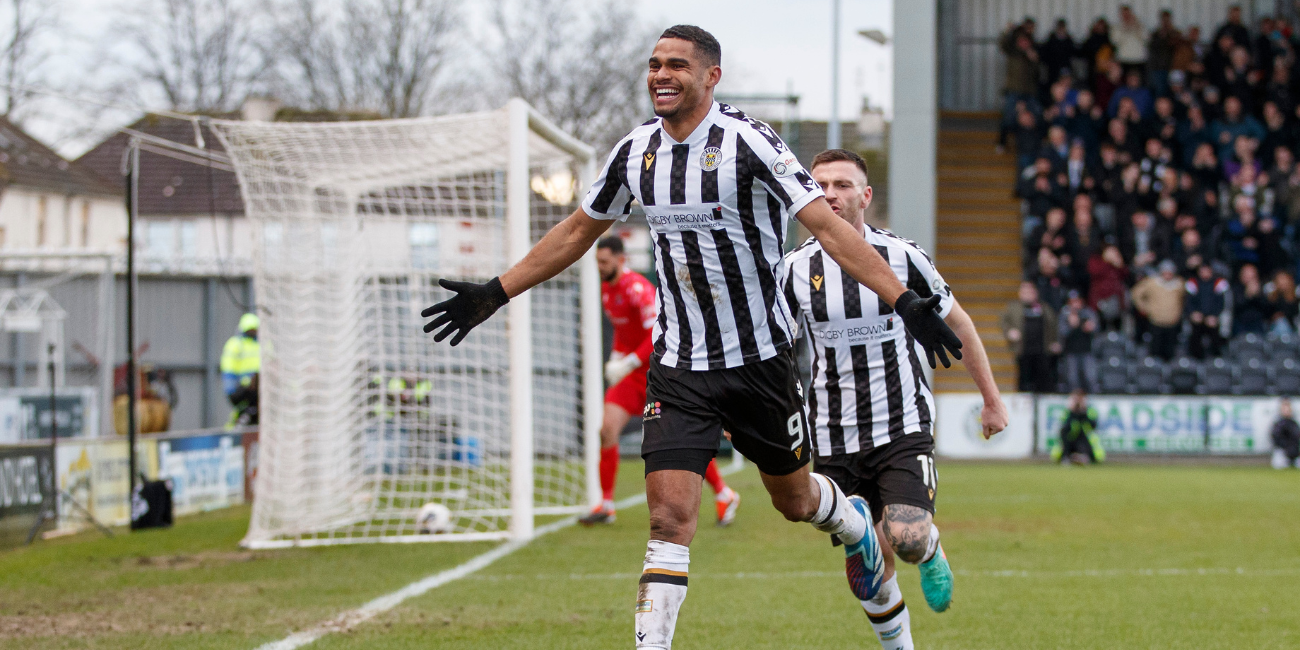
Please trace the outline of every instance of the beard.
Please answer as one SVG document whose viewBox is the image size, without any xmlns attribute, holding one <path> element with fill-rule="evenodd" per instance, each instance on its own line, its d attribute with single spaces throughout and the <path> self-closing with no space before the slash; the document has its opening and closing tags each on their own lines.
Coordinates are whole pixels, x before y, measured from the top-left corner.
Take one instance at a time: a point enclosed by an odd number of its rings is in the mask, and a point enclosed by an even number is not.
<svg viewBox="0 0 1300 650">
<path fill-rule="evenodd" d="M 606 283 L 612 283 L 617 276 L 618 272 L 619 271 L 615 270 L 608 273 L 604 273 L 600 274 L 601 280 Z"/>
</svg>

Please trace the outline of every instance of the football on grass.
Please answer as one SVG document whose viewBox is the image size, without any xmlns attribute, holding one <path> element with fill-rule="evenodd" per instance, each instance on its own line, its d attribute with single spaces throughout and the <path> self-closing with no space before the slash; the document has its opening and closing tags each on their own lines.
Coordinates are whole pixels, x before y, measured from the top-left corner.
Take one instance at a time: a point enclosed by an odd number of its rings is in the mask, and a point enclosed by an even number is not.
<svg viewBox="0 0 1300 650">
<path fill-rule="evenodd" d="M 451 526 L 451 510 L 443 504 L 430 502 L 423 505 L 420 509 L 416 518 L 417 529 L 420 534 L 437 534 L 449 532 Z"/>
</svg>

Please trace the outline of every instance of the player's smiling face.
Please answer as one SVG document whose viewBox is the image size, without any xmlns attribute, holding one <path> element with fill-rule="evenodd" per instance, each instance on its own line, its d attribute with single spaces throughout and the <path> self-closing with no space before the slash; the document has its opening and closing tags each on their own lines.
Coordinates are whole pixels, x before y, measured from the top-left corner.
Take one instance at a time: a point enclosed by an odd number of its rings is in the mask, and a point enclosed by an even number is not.
<svg viewBox="0 0 1300 650">
<path fill-rule="evenodd" d="M 706 64 L 701 61 L 692 42 L 676 38 L 661 38 L 657 43 L 649 60 L 647 84 L 655 114 L 668 120 L 689 114 L 703 102 L 711 102 L 710 89 L 720 81 L 721 71 L 719 66 Z"/>
</svg>

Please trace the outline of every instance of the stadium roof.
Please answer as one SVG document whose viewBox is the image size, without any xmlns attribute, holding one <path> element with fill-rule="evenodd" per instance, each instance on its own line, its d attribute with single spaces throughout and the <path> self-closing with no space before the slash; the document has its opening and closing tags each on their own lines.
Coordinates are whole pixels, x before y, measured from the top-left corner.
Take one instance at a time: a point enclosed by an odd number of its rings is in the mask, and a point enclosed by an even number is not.
<svg viewBox="0 0 1300 650">
<path fill-rule="evenodd" d="M 0 116 L 0 185 L 37 189 L 71 195 L 122 196 L 122 190 L 116 185 L 106 182 L 95 174 L 76 163 L 68 161 L 6 119 Z"/>
<path fill-rule="evenodd" d="M 142 151 L 140 156 L 139 213 L 143 216 L 188 215 L 207 214 L 214 211 L 220 215 L 243 214 L 243 205 L 235 175 L 230 172 L 172 158 L 148 151 Z M 80 157 L 77 162 L 107 181 L 111 179 L 120 185 L 122 157 L 130 136 L 122 132 L 117 132 Z M 195 130 L 192 122 L 147 114 L 129 126 L 130 129 L 190 146 L 195 146 Z M 206 127 L 201 127 L 208 150 L 219 153 L 225 152 L 215 135 Z"/>
</svg>

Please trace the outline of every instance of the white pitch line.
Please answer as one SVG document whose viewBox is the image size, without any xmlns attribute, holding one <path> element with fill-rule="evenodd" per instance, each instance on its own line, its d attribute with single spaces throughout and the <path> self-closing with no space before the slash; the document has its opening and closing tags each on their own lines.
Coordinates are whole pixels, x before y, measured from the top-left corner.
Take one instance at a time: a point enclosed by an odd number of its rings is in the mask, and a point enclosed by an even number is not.
<svg viewBox="0 0 1300 650">
<path fill-rule="evenodd" d="M 1082 577 L 1101 578 L 1116 577 L 1211 576 L 1234 575 L 1259 577 L 1293 575 L 1300 574 L 1300 568 L 1250 569 L 1241 567 L 1227 568 L 1213 568 L 1113 569 L 1065 571 L 995 570 L 955 570 L 957 577 L 1020 578 L 1065 578 Z M 630 580 L 640 577 L 639 573 L 582 574 L 572 573 L 568 574 L 509 574 L 472 577 L 475 581 L 498 582 L 536 580 L 554 581 L 561 580 L 588 581 L 611 580 L 615 581 Z M 692 577 L 697 579 L 782 580 L 805 578 L 843 578 L 843 571 L 789 571 L 785 572 L 751 572 L 719 573 L 693 572 Z"/>
<path fill-rule="evenodd" d="M 310 644 L 329 633 L 345 631 L 395 607 L 407 599 L 419 596 L 445 584 L 467 577 L 499 560 L 528 545 L 531 539 L 509 541 L 460 565 L 426 577 L 388 594 L 378 597 L 356 609 L 344 612 L 334 618 L 303 631 L 297 632 L 283 639 L 258 646 L 255 650 L 294 650 Z M 577 523 L 577 516 L 571 516 L 536 529 L 533 540 Z M 617 509 L 629 508 L 646 502 L 646 493 L 640 493 L 615 502 Z M 733 474 L 745 467 L 732 465 L 722 471 L 723 476 Z"/>
</svg>

